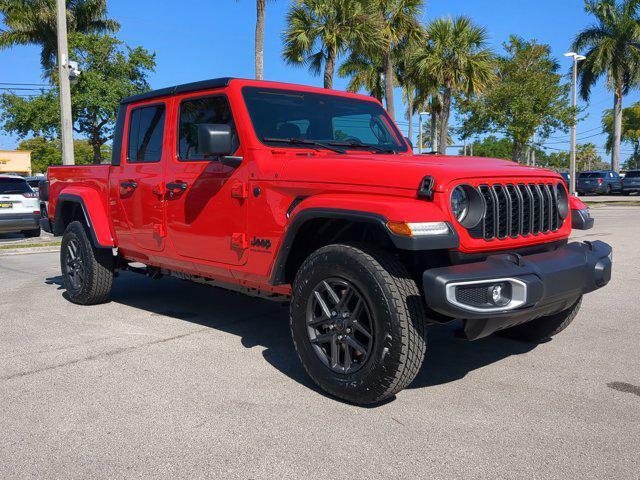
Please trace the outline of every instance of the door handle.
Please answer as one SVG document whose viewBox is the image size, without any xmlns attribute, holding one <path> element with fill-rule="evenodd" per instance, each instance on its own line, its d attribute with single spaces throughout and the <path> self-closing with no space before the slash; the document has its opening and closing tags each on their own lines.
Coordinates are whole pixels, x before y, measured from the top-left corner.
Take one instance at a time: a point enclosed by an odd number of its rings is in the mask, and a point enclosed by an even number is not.
<svg viewBox="0 0 640 480">
<path fill-rule="evenodd" d="M 127 182 L 121 182 L 120 185 L 122 188 L 127 189 L 136 189 L 138 185 L 137 182 L 129 181 L 125 181 Z"/>
<path fill-rule="evenodd" d="M 183 191 L 187 189 L 188 185 L 187 183 L 178 181 L 174 181 L 176 182 L 171 182 L 166 184 L 166 186 L 167 190 L 172 191 L 180 190 Z"/>
</svg>

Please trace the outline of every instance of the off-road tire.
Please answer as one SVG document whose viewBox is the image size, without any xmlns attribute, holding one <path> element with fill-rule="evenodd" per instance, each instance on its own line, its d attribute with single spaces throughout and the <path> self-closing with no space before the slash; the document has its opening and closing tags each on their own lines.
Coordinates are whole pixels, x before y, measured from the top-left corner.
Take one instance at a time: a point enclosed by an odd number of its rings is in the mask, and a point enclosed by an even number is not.
<svg viewBox="0 0 640 480">
<path fill-rule="evenodd" d="M 564 330 L 575 318 L 581 307 L 582 297 L 580 297 L 571 307 L 563 311 L 549 316 L 541 317 L 530 322 L 522 324 L 500 331 L 499 334 L 506 337 L 534 343 L 538 343 L 549 339 Z"/>
<path fill-rule="evenodd" d="M 290 310 L 290 323 L 294 345 L 305 370 L 318 386 L 330 394 L 355 404 L 374 404 L 386 400 L 405 388 L 414 380 L 422 364 L 426 350 L 425 315 L 422 297 L 417 285 L 400 261 L 390 253 L 357 245 L 333 244 L 319 249 L 307 258 L 298 271 L 293 284 L 293 292 Z M 307 329 L 307 303 L 315 287 L 325 279 L 335 277 L 348 281 L 358 290 L 368 307 L 374 324 L 370 354 L 359 370 L 352 373 L 337 373 L 321 362 L 313 348 Z"/>
<path fill-rule="evenodd" d="M 38 228 L 31 230 L 26 230 L 21 232 L 25 237 L 26 238 L 35 238 L 40 237 L 41 233 L 41 230 L 39 226 Z"/>
<path fill-rule="evenodd" d="M 83 224 L 75 220 L 68 225 L 62 239 L 61 245 L 60 260 L 64 287 L 66 288 L 68 298 L 71 302 L 82 305 L 92 305 L 104 303 L 108 300 L 111 290 L 114 276 L 113 257 L 112 252 L 108 249 L 96 248 L 91 241 Z M 83 273 L 83 280 L 80 286 L 75 286 L 66 268 L 70 256 L 69 245 L 73 242 L 77 248 L 77 254 L 82 261 Z"/>
</svg>

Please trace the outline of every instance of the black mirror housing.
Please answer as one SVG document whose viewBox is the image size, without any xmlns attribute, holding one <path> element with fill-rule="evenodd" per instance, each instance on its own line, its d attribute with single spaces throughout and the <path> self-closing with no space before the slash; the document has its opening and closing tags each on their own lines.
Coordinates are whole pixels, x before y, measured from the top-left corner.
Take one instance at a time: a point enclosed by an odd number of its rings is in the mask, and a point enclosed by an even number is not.
<svg viewBox="0 0 640 480">
<path fill-rule="evenodd" d="M 203 156 L 218 157 L 227 156 L 232 154 L 232 136 L 231 127 L 226 124 L 197 124 L 198 146 L 197 153 Z"/>
</svg>

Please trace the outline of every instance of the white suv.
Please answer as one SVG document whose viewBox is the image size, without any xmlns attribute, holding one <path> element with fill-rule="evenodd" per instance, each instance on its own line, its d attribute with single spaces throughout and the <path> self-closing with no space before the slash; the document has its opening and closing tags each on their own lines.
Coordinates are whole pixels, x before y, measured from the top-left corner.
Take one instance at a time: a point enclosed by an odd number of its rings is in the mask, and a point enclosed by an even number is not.
<svg viewBox="0 0 640 480">
<path fill-rule="evenodd" d="M 22 177 L 7 175 L 0 175 L 0 233 L 15 232 L 21 232 L 28 238 L 40 236 L 40 228 L 39 224 L 40 212 L 39 201 L 36 194 Z"/>
</svg>

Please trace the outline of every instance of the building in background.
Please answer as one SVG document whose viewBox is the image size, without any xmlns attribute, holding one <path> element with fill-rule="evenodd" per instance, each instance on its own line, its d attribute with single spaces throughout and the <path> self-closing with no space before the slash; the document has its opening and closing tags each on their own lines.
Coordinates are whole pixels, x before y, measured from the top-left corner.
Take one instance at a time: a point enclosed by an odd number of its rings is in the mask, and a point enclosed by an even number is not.
<svg viewBox="0 0 640 480">
<path fill-rule="evenodd" d="M 31 175 L 32 171 L 31 164 L 31 151 L 21 150 L 0 150 L 0 173 L 15 173 L 21 175 Z"/>
</svg>

